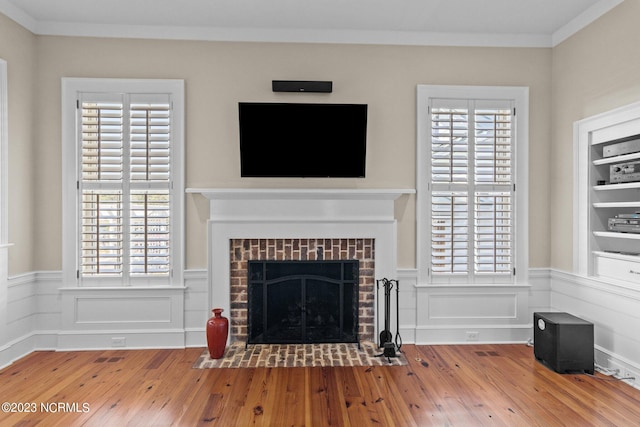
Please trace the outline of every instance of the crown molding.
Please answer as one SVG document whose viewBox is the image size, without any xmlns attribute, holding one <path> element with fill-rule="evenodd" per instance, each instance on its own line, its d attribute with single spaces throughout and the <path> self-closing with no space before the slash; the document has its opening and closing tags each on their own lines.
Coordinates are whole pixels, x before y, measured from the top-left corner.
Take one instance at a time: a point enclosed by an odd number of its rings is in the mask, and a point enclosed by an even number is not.
<svg viewBox="0 0 640 427">
<path fill-rule="evenodd" d="M 552 34 L 519 34 L 442 32 L 351 30 L 252 28 L 234 28 L 222 27 L 92 24 L 68 22 L 38 21 L 8 0 L 0 0 L 0 12 L 36 35 L 117 38 L 125 38 L 173 40 L 292 43 L 360 44 L 369 45 L 449 46 L 466 47 L 514 47 L 545 48 L 554 47 L 620 4 L 624 0 L 600 0 L 580 15 Z"/>
</svg>

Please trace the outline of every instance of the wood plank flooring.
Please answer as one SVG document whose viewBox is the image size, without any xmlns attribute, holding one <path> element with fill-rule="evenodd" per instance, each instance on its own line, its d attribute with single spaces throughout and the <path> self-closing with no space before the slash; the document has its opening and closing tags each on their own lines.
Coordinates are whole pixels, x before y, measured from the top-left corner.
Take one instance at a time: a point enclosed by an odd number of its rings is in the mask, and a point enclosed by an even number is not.
<svg viewBox="0 0 640 427">
<path fill-rule="evenodd" d="M 406 366 L 371 367 L 211 369 L 191 369 L 203 349 L 58 352 L 35 352 L 0 371 L 0 401 L 14 404 L 0 412 L 0 426 L 257 426 L 630 426 L 640 425 L 640 390 L 602 375 L 558 374 L 533 359 L 533 348 L 522 345 L 485 345 L 425 346 L 405 345 L 401 348 L 410 363 Z"/>
</svg>

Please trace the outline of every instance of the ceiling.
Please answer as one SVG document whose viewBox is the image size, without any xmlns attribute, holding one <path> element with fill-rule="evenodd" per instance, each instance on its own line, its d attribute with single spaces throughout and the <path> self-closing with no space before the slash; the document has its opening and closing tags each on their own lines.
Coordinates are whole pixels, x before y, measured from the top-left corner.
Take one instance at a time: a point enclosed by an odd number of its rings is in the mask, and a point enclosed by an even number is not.
<svg viewBox="0 0 640 427">
<path fill-rule="evenodd" d="M 42 35 L 55 35 L 205 40 L 299 42 L 430 45 L 553 47 L 616 6 L 624 0 L 106 0 L 0 0 L 0 11 L 34 33 Z"/>
</svg>

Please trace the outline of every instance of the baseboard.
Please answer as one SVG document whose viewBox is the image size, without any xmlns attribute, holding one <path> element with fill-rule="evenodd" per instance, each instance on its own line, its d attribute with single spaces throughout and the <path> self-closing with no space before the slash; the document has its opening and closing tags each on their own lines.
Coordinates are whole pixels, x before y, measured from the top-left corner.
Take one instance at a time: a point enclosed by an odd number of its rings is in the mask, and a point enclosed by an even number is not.
<svg viewBox="0 0 640 427">
<path fill-rule="evenodd" d="M 640 366 L 626 359 L 612 353 L 607 350 L 596 345 L 595 352 L 595 362 L 597 367 L 609 374 L 613 377 L 618 378 L 622 381 L 640 390 Z"/>
<path fill-rule="evenodd" d="M 185 329 L 185 347 L 207 347 L 206 337 L 206 333 L 205 326 L 201 328 L 191 328 Z"/>
<path fill-rule="evenodd" d="M 511 324 L 507 325 L 463 325 L 417 326 L 415 329 L 415 343 L 419 345 L 449 345 L 472 344 L 525 344 L 531 339 L 533 330 L 531 324 Z"/>
<path fill-rule="evenodd" d="M 80 331 L 62 331 L 58 333 L 57 338 L 58 340 L 56 349 L 60 351 L 105 350 L 132 349 L 175 348 L 185 348 L 185 333 L 183 329 L 169 330 L 148 329 L 150 330 L 116 330 L 106 331 L 102 330 Z"/>
<path fill-rule="evenodd" d="M 57 331 L 35 331 L 13 340 L 0 347 L 0 369 L 10 365 L 20 359 L 35 351 L 56 351 Z"/>
</svg>

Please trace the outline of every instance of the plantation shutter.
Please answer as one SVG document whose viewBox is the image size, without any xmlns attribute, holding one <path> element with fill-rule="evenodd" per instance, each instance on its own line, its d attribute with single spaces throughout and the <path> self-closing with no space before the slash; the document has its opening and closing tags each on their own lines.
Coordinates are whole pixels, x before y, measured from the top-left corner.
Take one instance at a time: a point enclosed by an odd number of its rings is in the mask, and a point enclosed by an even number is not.
<svg viewBox="0 0 640 427">
<path fill-rule="evenodd" d="M 431 223 L 430 270 L 435 280 L 451 281 L 453 277 L 465 276 L 472 282 L 495 281 L 497 276 L 509 279 L 514 273 L 514 224 L 513 213 L 514 193 L 513 164 L 514 155 L 513 108 L 510 101 L 431 99 L 430 110 L 430 127 L 431 131 L 429 176 Z"/>
<path fill-rule="evenodd" d="M 83 93 L 79 102 L 79 113 L 81 148 L 78 188 L 81 203 L 80 218 L 81 223 L 79 273 L 82 279 L 100 282 L 119 281 L 125 284 L 170 276 L 171 267 L 171 122 L 171 111 L 169 95 Z"/>
</svg>

